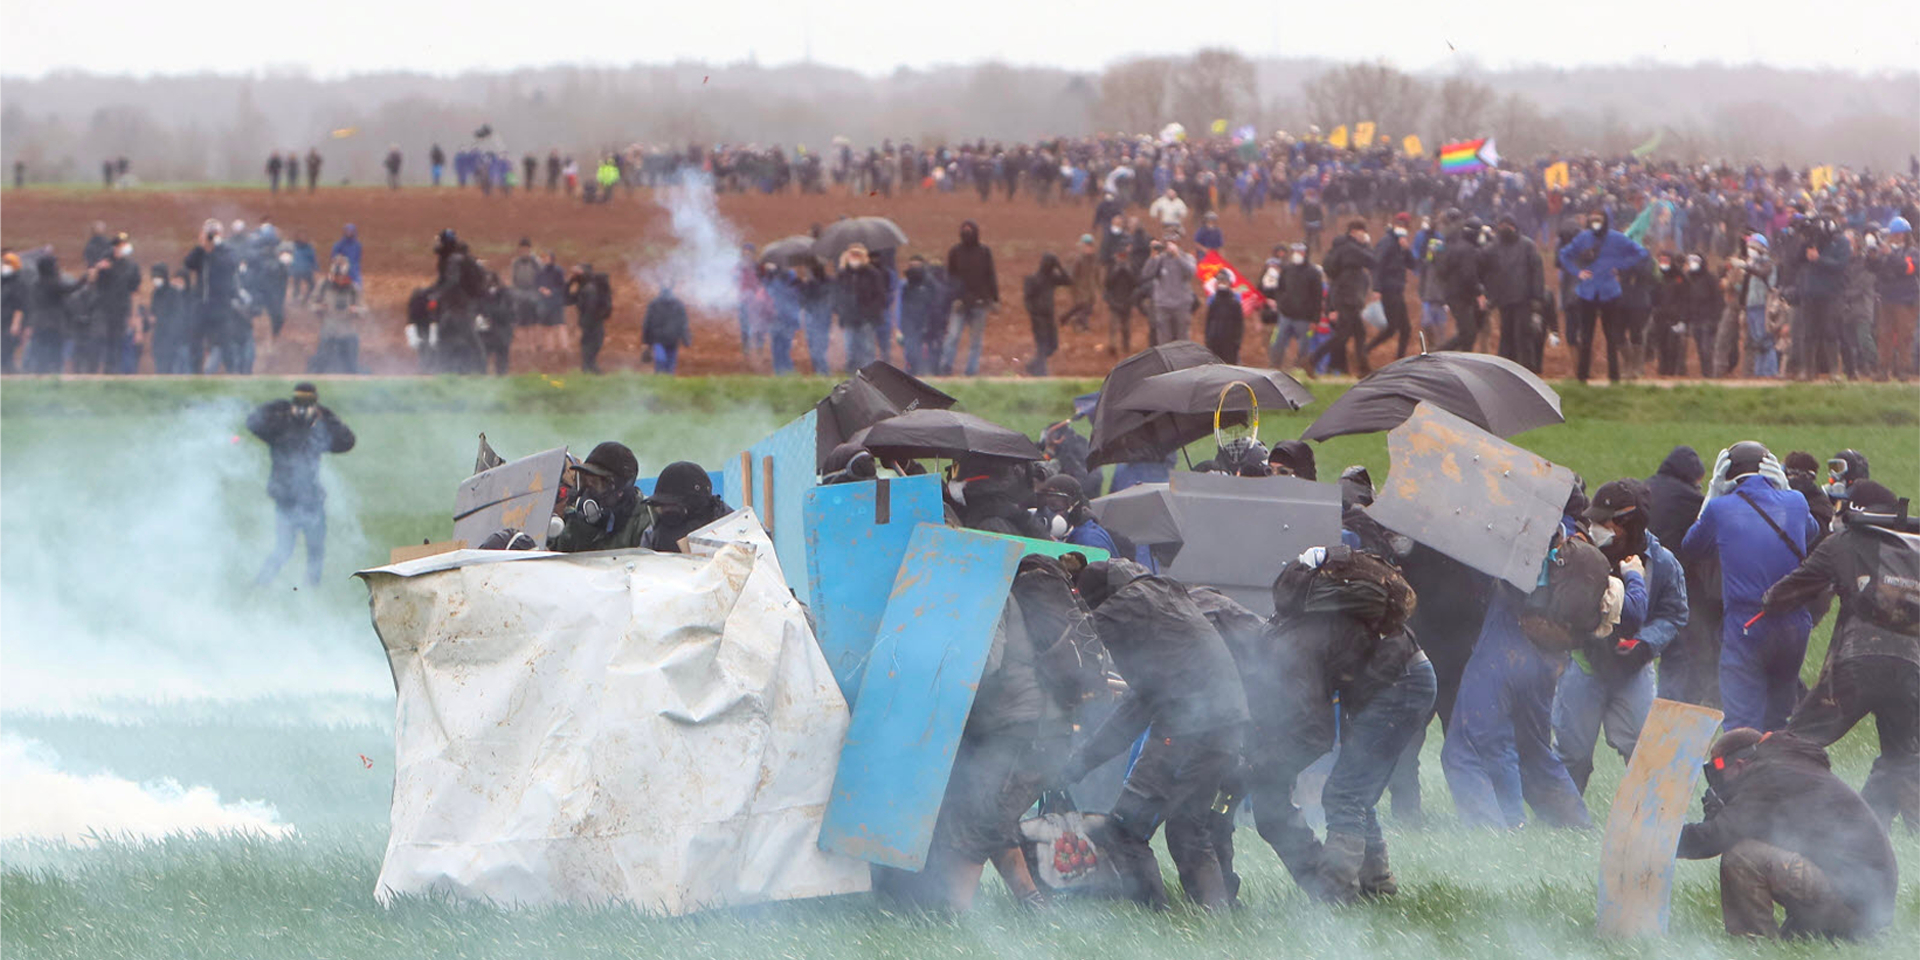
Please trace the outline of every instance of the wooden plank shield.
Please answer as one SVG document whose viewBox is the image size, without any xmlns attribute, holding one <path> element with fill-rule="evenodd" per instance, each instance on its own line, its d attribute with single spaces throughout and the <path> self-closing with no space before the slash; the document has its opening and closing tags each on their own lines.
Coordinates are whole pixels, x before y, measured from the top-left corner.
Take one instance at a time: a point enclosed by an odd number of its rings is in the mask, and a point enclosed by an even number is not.
<svg viewBox="0 0 1920 960">
<path fill-rule="evenodd" d="M 1603 840 L 1598 891 L 1598 931 L 1601 936 L 1621 938 L 1664 935 L 1668 925 L 1676 847 L 1710 747 L 1722 719 L 1720 711 L 1658 698 L 1651 708 L 1627 768 L 1614 797 Z"/>
<path fill-rule="evenodd" d="M 973 532 L 923 524 L 914 531 L 891 592 L 851 718 L 818 842 L 822 849 L 897 868 L 918 871 L 924 864 L 958 745 L 1022 551 L 1018 543 Z"/>
<path fill-rule="evenodd" d="M 805 492 L 804 513 L 807 542 L 807 574 L 816 638 L 850 709 L 856 702 L 863 673 L 911 536 L 920 524 L 940 524 L 944 515 L 939 476 L 926 475 L 815 487 Z"/>
</svg>

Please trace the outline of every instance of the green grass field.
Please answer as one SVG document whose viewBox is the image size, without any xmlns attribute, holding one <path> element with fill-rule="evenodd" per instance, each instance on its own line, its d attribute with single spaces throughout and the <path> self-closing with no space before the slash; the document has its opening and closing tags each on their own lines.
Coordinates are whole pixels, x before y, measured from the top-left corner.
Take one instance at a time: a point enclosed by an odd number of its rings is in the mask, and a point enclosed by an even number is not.
<svg viewBox="0 0 1920 960">
<path fill-rule="evenodd" d="M 629 443 L 646 472 L 683 457 L 712 466 L 811 405 L 829 384 L 818 380 L 528 377 L 500 381 L 411 379 L 322 383 L 321 396 L 360 435 L 357 449 L 330 461 L 327 575 L 318 590 L 295 590 L 298 555 L 273 589 L 248 586 L 272 539 L 263 450 L 240 425 L 250 405 L 287 394 L 290 383 L 271 381 L 6 382 L 0 403 L 0 736 L 63 776 L 211 788 L 224 805 L 258 800 L 295 833 L 287 839 L 184 835 L 153 843 L 105 838 L 92 848 L 16 840 L 0 843 L 0 951 L 11 957 L 920 957 L 985 954 L 1038 957 L 1289 956 L 1447 957 L 1534 956 L 1899 956 L 1920 953 L 1920 890 L 1904 883 L 1895 930 L 1876 944 L 1745 945 L 1719 934 L 1714 865 L 1680 864 L 1671 937 L 1657 944 L 1605 943 L 1592 936 L 1598 835 L 1531 829 L 1498 836 L 1455 828 L 1432 736 L 1422 769 L 1432 830 L 1389 833 L 1403 894 L 1395 901 L 1329 912 L 1306 903 L 1250 829 L 1240 836 L 1247 911 L 1213 919 L 1183 909 L 1157 917 L 1107 903 L 1076 903 L 1037 917 L 1014 911 L 993 880 L 975 915 L 949 922 L 890 914 L 863 897 L 663 921 L 622 908 L 517 910 L 434 900 L 374 904 L 391 780 L 391 686 L 353 569 L 384 563 L 390 546 L 447 537 L 452 488 L 469 472 L 478 432 L 509 457 L 564 443 L 581 452 L 608 437 Z M 1721 446 L 1748 437 L 1823 457 L 1849 445 L 1869 454 L 1876 476 L 1904 494 L 1920 489 L 1920 391 L 1892 387 L 1568 388 L 1563 393 L 1569 423 L 1524 434 L 1518 442 L 1599 481 L 1649 474 L 1674 443 L 1692 443 L 1708 461 Z M 946 384 L 970 411 L 1035 433 L 1097 383 L 1026 381 Z M 1341 438 L 1318 448 L 1323 476 L 1353 462 L 1386 476 L 1384 436 Z M 1835 768 L 1857 786 L 1876 750 L 1870 726 L 1835 745 Z M 1263 413 L 1266 439 L 1295 436 L 1340 388 L 1316 383 L 1321 402 L 1296 414 Z M 1602 820 L 1621 766 L 1605 754 L 1588 799 Z M 1895 848 L 1911 873 L 1920 842 L 1901 835 Z"/>
</svg>

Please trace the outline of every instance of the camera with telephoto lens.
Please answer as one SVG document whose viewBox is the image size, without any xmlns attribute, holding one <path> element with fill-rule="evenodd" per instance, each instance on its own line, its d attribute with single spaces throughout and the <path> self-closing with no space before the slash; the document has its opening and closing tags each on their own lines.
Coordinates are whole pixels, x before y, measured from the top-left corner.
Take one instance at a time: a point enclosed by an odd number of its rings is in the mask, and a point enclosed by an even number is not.
<svg viewBox="0 0 1920 960">
<path fill-rule="evenodd" d="M 1810 217 L 1799 221 L 1793 228 L 1800 238 L 1812 249 L 1823 249 L 1832 242 L 1838 228 L 1837 223 L 1830 218 L 1824 217 Z"/>
</svg>

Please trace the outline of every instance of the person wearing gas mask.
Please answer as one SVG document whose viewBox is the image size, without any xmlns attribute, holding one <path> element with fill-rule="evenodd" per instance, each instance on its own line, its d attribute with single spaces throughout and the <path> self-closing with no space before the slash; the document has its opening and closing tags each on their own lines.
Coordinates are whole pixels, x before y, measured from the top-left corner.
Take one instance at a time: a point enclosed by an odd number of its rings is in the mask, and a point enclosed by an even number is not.
<svg viewBox="0 0 1920 960">
<path fill-rule="evenodd" d="M 1871 479 L 1870 465 L 1865 455 L 1854 449 L 1846 449 L 1837 453 L 1827 460 L 1827 481 L 1824 490 L 1829 499 L 1837 503 L 1851 499 L 1851 487 L 1858 482 Z"/>
<path fill-rule="evenodd" d="M 1806 501 L 1818 532 L 1809 543 L 1810 549 L 1833 528 L 1836 502 L 1819 474 L 1820 468 L 1811 454 L 1801 451 L 1791 451 L 1783 461 L 1789 488 L 1801 494 Z"/>
<path fill-rule="evenodd" d="M 948 474 L 944 492 L 946 506 L 959 526 L 994 533 L 1008 534 L 1036 539 L 1051 539 L 1050 532 L 1035 516 L 1036 495 L 1029 465 L 988 458 L 965 458 L 955 462 Z"/>
<path fill-rule="evenodd" d="M 820 484 L 824 486 L 869 481 L 878 477 L 878 463 L 871 453 L 857 444 L 850 442 L 843 442 L 832 449 L 823 463 Z"/>
<path fill-rule="evenodd" d="M 571 478 L 550 522 L 547 549 L 560 552 L 579 552 L 625 549 L 643 546 L 642 540 L 654 519 L 634 484 L 638 469 L 637 460 L 629 448 L 613 440 L 599 443 L 583 461 L 570 468 Z"/>
<path fill-rule="evenodd" d="M 1808 937 L 1862 939 L 1885 929 L 1894 917 L 1899 870 L 1889 838 L 1864 799 L 1833 774 L 1824 748 L 1789 732 L 1764 734 L 1750 728 L 1730 728 L 1715 741 L 1704 769 L 1708 788 L 1703 804 L 1703 820 L 1683 827 L 1675 856 L 1686 860 L 1719 859 L 1720 898 L 1724 927 L 1730 935 L 1755 938 Z M 1776 903 L 1785 908 L 1785 924 L 1776 921 Z"/>
<path fill-rule="evenodd" d="M 1802 222 L 1807 244 L 1802 255 L 1805 261 L 1795 293 L 1798 308 L 1797 323 L 1804 326 L 1805 337 L 1796 329 L 1795 348 L 1807 343 L 1810 347 L 1806 360 L 1798 365 L 1797 378 L 1823 377 L 1832 372 L 1833 356 L 1837 350 L 1841 368 L 1849 380 L 1856 375 L 1856 361 L 1852 337 L 1843 329 L 1842 308 L 1848 262 L 1852 255 L 1851 246 L 1843 232 L 1835 208 L 1824 207 L 1818 218 Z"/>
<path fill-rule="evenodd" d="M 290 400 L 274 400 L 255 409 L 245 421 L 249 430 L 269 447 L 271 465 L 267 491 L 276 511 L 276 544 L 254 580 L 257 587 L 270 583 L 293 553 L 296 537 L 304 535 L 307 549 L 306 583 L 310 587 L 320 583 L 325 551 L 325 493 L 319 479 L 319 464 L 322 453 L 340 454 L 352 450 L 356 437 L 332 410 L 319 405 L 315 385 L 305 382 L 296 385 Z"/>
<path fill-rule="evenodd" d="M 1568 316 L 1570 337 L 1579 347 L 1575 376 L 1583 383 L 1589 379 L 1596 322 L 1605 334 L 1609 382 L 1620 380 L 1620 359 L 1629 336 L 1622 304 L 1621 273 L 1647 260 L 1650 254 L 1642 245 L 1610 227 L 1610 217 L 1603 210 L 1589 214 L 1585 228 L 1559 249 L 1557 260 L 1562 271 L 1577 278 Z"/>
<path fill-rule="evenodd" d="M 1860 795 L 1887 829 L 1896 815 L 1904 818 L 1909 833 L 1920 833 L 1920 525 L 1906 515 L 1905 502 L 1874 480 L 1854 482 L 1833 534 L 1816 546 L 1801 565 L 1767 590 L 1761 608 L 1770 616 L 1784 616 L 1832 591 L 1840 607 L 1821 677 L 1793 712 L 1786 731 L 1820 746 L 1830 746 L 1869 714 L 1875 718 L 1880 751 Z"/>
<path fill-rule="evenodd" d="M 1337 903 L 1397 893 L 1375 808 L 1407 744 L 1430 717 L 1435 693 L 1434 670 L 1406 626 L 1417 600 L 1412 589 L 1387 560 L 1343 546 L 1312 548 L 1282 569 L 1272 588 L 1276 612 L 1260 639 L 1260 651 L 1237 651 L 1252 716 L 1244 784 L 1260 835 L 1271 845 L 1298 884 L 1314 899 Z M 1326 814 L 1326 841 L 1316 838 L 1292 800 L 1293 784 L 1303 770 L 1336 746 L 1340 751 L 1321 795 Z"/>
<path fill-rule="evenodd" d="M 1120 874 L 1127 898 L 1154 909 L 1166 909 L 1168 900 L 1149 841 L 1163 823 L 1187 897 L 1209 910 L 1227 907 L 1231 900 L 1212 841 L 1214 802 L 1238 758 L 1248 714 L 1247 697 L 1226 643 L 1180 582 L 1149 574 L 1145 568 L 1124 558 L 1091 563 L 1076 576 L 1077 590 L 1092 610 L 1095 630 L 1128 688 L 1115 710 L 1071 756 L 1055 782 L 1073 784 L 1147 732 L 1145 743 L 1108 818 L 1090 831 L 1090 839 Z"/>
<path fill-rule="evenodd" d="M 1625 601 L 1625 584 L 1609 575 L 1609 564 L 1600 550 L 1575 533 L 1570 515 L 1541 564 L 1542 585 L 1526 595 L 1506 583 L 1496 584 L 1476 644 L 1462 676 L 1442 752 L 1442 765 L 1460 819 L 1466 826 L 1511 829 L 1524 825 L 1528 805 L 1547 826 L 1588 829 L 1592 822 L 1580 794 L 1550 741 L 1552 699 L 1571 652 L 1590 638 L 1611 636 Z"/>
<path fill-rule="evenodd" d="M 680 541 L 693 532 L 731 513 L 730 509 L 712 490 L 712 481 L 707 471 L 697 464 L 685 460 L 669 464 L 659 475 L 653 492 L 645 500 L 652 513 L 652 524 L 641 538 L 640 546 L 659 552 L 680 553 Z"/>
<path fill-rule="evenodd" d="M 1519 363 L 1535 373 L 1539 372 L 1540 342 L 1546 331 L 1535 326 L 1534 305 L 1545 300 L 1543 260 L 1532 240 L 1523 236 L 1514 217 L 1507 215 L 1500 218 L 1495 241 L 1485 249 L 1485 295 L 1488 302 L 1498 313 L 1500 326 L 1499 355 Z"/>
<path fill-rule="evenodd" d="M 1764 615 L 1760 605 L 1765 591 L 1805 559 L 1809 543 L 1820 534 L 1803 496 L 1790 488 L 1783 467 L 1763 444 L 1745 440 L 1719 453 L 1700 513 L 1682 542 L 1680 556 L 1689 559 L 1716 557 L 1720 564 L 1724 613 L 1719 673 L 1721 698 L 1728 728 L 1745 727 L 1768 731 L 1784 728 L 1798 693 L 1798 680 L 1812 621 L 1804 609 L 1773 616 Z"/>
<path fill-rule="evenodd" d="M 1654 662 L 1684 629 L 1689 613 L 1684 575 L 1677 560 L 1649 529 L 1650 493 L 1638 479 L 1623 479 L 1602 485 L 1585 513 L 1589 538 L 1612 565 L 1612 572 L 1625 586 L 1620 622 L 1608 636 L 1587 638 L 1571 652 L 1572 666 L 1562 673 L 1555 695 L 1552 713 L 1555 749 L 1577 789 L 1584 793 L 1593 768 L 1594 741 L 1604 728 L 1607 743 L 1626 761 L 1630 759 L 1656 691 Z"/>
</svg>

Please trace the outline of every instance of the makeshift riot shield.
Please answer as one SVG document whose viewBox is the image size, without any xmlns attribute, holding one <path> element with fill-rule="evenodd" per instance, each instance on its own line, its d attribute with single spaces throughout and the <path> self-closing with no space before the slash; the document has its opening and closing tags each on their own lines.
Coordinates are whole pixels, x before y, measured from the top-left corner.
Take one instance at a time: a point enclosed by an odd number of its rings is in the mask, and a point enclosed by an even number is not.
<svg viewBox="0 0 1920 960">
<path fill-rule="evenodd" d="M 456 492 L 453 540 L 479 545 L 491 534 L 504 528 L 519 529 L 534 539 L 537 549 L 544 549 L 548 531 L 548 519 L 554 507 L 566 462 L 566 448 L 558 448 L 505 463 L 476 474 L 463 481 Z"/>
<path fill-rule="evenodd" d="M 1164 572 L 1183 583 L 1215 587 L 1262 618 L 1273 613 L 1271 586 L 1283 566 L 1309 547 L 1337 545 L 1340 535 L 1340 496 L 1337 486 L 1287 477 L 1252 478 L 1218 474 L 1180 472 L 1173 475 L 1170 486 L 1184 545 Z"/>
<path fill-rule="evenodd" d="M 923 524 L 915 529 L 891 591 L 842 749 L 819 840 L 820 848 L 899 869 L 922 869 L 962 733 L 1022 551 L 1014 542 L 973 532 Z"/>
<path fill-rule="evenodd" d="M 931 474 L 904 478 L 819 486 L 805 491 L 803 512 L 807 541 L 807 579 L 813 603 L 811 608 L 819 645 L 849 707 L 856 702 L 865 667 L 911 536 L 919 524 L 941 524 L 943 508 L 939 478 Z"/>
<path fill-rule="evenodd" d="M 1042 540 L 989 531 L 974 531 L 985 535 L 1004 539 L 1017 544 L 1022 548 L 1022 555 L 1035 554 L 1055 558 L 1062 558 L 1071 553 L 1081 554 L 1090 563 L 1110 559 L 1110 553 L 1104 549 L 1051 540 Z"/>
<path fill-rule="evenodd" d="M 1705 760 L 1723 715 L 1718 711 L 1669 700 L 1654 700 L 1626 771 L 1616 791 L 1603 838 L 1598 895 L 1598 934 L 1607 937 L 1657 936 L 1667 932 L 1677 842 Z"/>
<path fill-rule="evenodd" d="M 805 491 L 817 485 L 817 470 L 815 458 L 816 412 L 809 411 L 770 434 L 724 465 L 720 494 L 727 505 L 734 508 L 753 507 L 766 524 L 790 587 L 803 604 L 812 606 L 809 586 L 802 575 L 807 569 L 803 508 Z"/>
<path fill-rule="evenodd" d="M 1392 463 L 1388 481 L 1367 511 L 1381 525 L 1486 574 L 1505 581 L 1529 594 L 1537 586 L 1540 564 L 1548 551 L 1574 483 L 1574 474 L 1425 401 L 1388 438 Z"/>
</svg>

